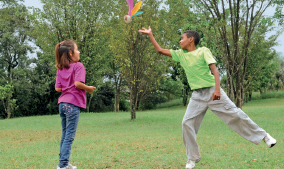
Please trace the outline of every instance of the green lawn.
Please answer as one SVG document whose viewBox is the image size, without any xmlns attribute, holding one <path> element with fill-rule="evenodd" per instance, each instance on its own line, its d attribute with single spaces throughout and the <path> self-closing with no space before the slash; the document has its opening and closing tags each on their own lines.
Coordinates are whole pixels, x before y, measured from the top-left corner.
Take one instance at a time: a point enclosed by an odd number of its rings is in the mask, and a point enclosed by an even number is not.
<svg viewBox="0 0 284 169">
<path fill-rule="evenodd" d="M 141 112 L 137 112 L 137 120 L 130 122 L 130 113 L 99 113 L 93 114 L 81 113 L 78 130 L 72 148 L 71 163 L 81 169 L 106 168 L 141 168 L 145 169 L 164 168 L 184 168 L 186 161 L 185 149 L 182 140 L 182 134 L 181 123 L 186 107 L 180 106 Z M 196 169 L 207 168 L 213 169 L 226 168 L 284 169 L 284 148 L 283 144 L 284 132 L 284 99 L 276 99 L 254 100 L 244 106 L 243 109 L 257 124 L 276 138 L 278 142 L 276 146 L 270 149 L 263 143 L 259 145 L 255 145 L 242 138 L 228 127 L 216 116 L 210 111 L 207 112 L 198 134 L 197 137 L 200 148 L 202 159 L 196 166 Z M 60 118 L 58 114 L 51 116 L 46 116 L 19 118 L 0 121 L 0 168 L 37 168 L 51 169 L 56 167 L 58 163 L 59 144 L 61 133 Z"/>
</svg>

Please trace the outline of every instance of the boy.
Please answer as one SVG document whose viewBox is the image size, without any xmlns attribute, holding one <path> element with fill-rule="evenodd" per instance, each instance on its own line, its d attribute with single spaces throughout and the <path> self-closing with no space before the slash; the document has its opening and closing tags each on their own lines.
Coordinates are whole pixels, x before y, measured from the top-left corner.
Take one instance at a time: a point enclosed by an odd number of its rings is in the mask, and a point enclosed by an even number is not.
<svg viewBox="0 0 284 169">
<path fill-rule="evenodd" d="M 219 73 L 215 65 L 216 62 L 208 48 L 204 47 L 196 49 L 196 47 L 200 40 L 200 36 L 197 31 L 187 31 L 183 33 L 180 43 L 181 50 L 170 50 L 161 48 L 153 36 L 150 26 L 148 30 L 144 28 L 138 31 L 148 35 L 155 48 L 158 53 L 171 57 L 176 61 L 180 62 L 186 73 L 188 81 L 193 92 L 185 114 L 182 123 L 183 140 L 186 150 L 188 160 L 186 165 L 186 169 L 191 169 L 195 167 L 195 163 L 199 162 L 201 158 L 199 151 L 199 148 L 196 142 L 196 135 L 207 110 L 209 108 L 231 128 L 240 135 L 252 143 L 259 144 L 263 140 L 269 147 L 273 147 L 276 143 L 276 140 L 267 133 L 250 119 L 241 109 L 237 108 L 233 102 L 229 99 L 224 91 L 220 87 L 220 82 Z M 214 77 L 210 72 L 209 68 L 213 71 Z"/>
</svg>

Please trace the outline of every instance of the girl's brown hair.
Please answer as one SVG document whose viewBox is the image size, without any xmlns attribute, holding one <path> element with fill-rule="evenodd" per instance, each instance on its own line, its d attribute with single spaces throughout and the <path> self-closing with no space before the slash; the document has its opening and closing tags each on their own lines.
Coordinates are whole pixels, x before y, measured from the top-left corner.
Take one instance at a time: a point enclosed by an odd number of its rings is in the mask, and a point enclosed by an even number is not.
<svg viewBox="0 0 284 169">
<path fill-rule="evenodd" d="M 61 42 L 56 45 L 55 50 L 56 68 L 62 70 L 64 68 L 70 68 L 69 63 L 72 62 L 72 59 L 70 55 L 70 52 L 71 50 L 73 54 L 74 52 L 74 47 L 76 43 L 74 41 L 70 40 L 66 40 Z"/>
</svg>

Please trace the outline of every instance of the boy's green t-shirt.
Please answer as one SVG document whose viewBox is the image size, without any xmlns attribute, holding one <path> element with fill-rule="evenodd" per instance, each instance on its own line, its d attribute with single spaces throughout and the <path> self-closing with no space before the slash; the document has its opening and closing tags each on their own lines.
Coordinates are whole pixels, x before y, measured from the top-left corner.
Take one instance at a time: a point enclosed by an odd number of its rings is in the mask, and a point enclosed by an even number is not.
<svg viewBox="0 0 284 169">
<path fill-rule="evenodd" d="M 171 55 L 174 61 L 180 62 L 181 66 L 184 68 L 188 81 L 189 84 L 192 90 L 202 88 L 215 86 L 215 79 L 210 70 L 209 65 L 212 64 L 216 63 L 216 61 L 213 57 L 212 53 L 209 49 L 205 47 L 202 47 L 190 52 L 186 50 L 170 50 Z"/>
</svg>

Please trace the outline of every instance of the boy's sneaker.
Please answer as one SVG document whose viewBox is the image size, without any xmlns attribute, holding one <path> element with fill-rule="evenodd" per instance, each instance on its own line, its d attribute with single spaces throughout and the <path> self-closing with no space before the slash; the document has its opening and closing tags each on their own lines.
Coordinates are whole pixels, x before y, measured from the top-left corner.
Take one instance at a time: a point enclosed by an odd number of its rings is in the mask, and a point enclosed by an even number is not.
<svg viewBox="0 0 284 169">
<path fill-rule="evenodd" d="M 57 169 L 77 169 L 77 167 L 76 166 L 72 166 L 69 162 L 67 167 L 59 168 L 61 167 L 57 166 Z"/>
<path fill-rule="evenodd" d="M 268 134 L 270 133 L 267 133 L 265 137 L 263 139 L 265 143 L 266 143 L 269 148 L 273 147 L 276 143 L 276 139 L 275 139 Z"/>
<path fill-rule="evenodd" d="M 193 161 L 189 159 L 187 162 L 186 167 L 184 168 L 189 169 L 193 169 L 195 166 L 195 161 Z"/>
</svg>

